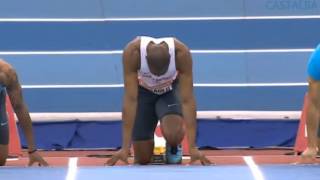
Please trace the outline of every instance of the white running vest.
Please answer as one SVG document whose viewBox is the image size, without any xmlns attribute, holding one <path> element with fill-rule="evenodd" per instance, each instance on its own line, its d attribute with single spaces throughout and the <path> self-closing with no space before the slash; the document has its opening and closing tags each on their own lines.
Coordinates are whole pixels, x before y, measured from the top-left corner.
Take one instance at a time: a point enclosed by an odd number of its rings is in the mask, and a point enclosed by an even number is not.
<svg viewBox="0 0 320 180">
<path fill-rule="evenodd" d="M 178 73 L 176 69 L 175 58 L 175 51 L 174 38 L 158 38 L 158 39 L 150 37 L 142 36 L 140 40 L 141 41 L 140 46 L 140 51 L 141 59 L 140 70 L 138 70 L 138 77 L 140 86 L 141 86 L 151 91 L 156 94 L 160 95 L 172 90 L 172 85 L 173 81 L 177 78 Z M 168 69 L 166 73 L 160 76 L 157 76 L 151 73 L 148 65 L 146 57 L 147 55 L 147 46 L 151 41 L 157 44 L 164 42 L 168 45 L 169 49 L 170 59 L 170 65 L 169 63 Z"/>
</svg>

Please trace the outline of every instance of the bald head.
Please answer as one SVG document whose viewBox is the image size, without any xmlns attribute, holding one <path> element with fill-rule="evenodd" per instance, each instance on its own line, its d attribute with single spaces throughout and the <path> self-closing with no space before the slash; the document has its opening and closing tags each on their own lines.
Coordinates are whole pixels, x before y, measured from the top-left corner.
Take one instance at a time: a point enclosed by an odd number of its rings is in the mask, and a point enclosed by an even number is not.
<svg viewBox="0 0 320 180">
<path fill-rule="evenodd" d="M 167 70 L 170 62 L 170 57 L 168 45 L 164 42 L 157 44 L 151 41 L 148 45 L 147 48 L 147 60 L 149 67 L 150 71 L 155 75 L 159 76 L 164 74 Z"/>
</svg>

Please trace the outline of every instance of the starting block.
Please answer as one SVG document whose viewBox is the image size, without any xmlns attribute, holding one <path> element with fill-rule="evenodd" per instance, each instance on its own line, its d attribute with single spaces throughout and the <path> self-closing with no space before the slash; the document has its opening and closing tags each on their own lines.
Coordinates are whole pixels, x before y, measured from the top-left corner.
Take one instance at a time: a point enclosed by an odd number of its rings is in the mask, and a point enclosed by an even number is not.
<svg viewBox="0 0 320 180">
<path fill-rule="evenodd" d="M 161 154 L 163 155 L 153 155 L 151 160 L 151 164 L 157 165 L 161 165 L 166 164 L 166 158 L 165 154 Z"/>
<path fill-rule="evenodd" d="M 159 122 L 158 124 L 155 131 L 154 138 L 154 142 L 155 144 L 153 152 L 152 161 L 151 159 L 152 164 L 166 164 L 166 157 L 165 152 L 166 154 L 166 142 L 163 136 L 161 130 Z M 183 154 L 184 155 L 189 155 L 189 149 L 188 147 L 189 145 L 186 137 L 185 136 L 182 142 Z"/>
<path fill-rule="evenodd" d="M 165 156 L 166 150 L 166 141 L 162 135 L 161 130 L 158 123 L 154 136 L 154 146 L 153 155 L 151 161 L 152 164 L 165 164 L 166 162 L 166 154 Z"/>
</svg>

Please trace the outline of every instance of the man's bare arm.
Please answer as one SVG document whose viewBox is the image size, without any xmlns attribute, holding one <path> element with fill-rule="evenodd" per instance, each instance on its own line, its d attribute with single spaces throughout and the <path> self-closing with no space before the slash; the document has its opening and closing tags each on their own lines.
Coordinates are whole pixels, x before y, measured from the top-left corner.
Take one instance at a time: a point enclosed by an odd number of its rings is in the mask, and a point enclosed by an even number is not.
<svg viewBox="0 0 320 180">
<path fill-rule="evenodd" d="M 309 82 L 308 99 L 309 97 L 309 107 L 307 113 L 307 126 L 308 138 L 309 142 L 308 143 L 309 147 L 316 148 L 317 148 L 317 144 L 318 138 L 317 134 L 319 126 L 319 118 L 320 98 L 320 82 L 310 79 Z"/>
<path fill-rule="evenodd" d="M 28 151 L 32 151 L 36 149 L 33 137 L 32 124 L 28 109 L 23 99 L 21 87 L 16 73 L 14 69 L 10 68 L 7 73 L 7 78 L 8 76 L 7 83 L 7 91 L 12 104 L 14 110 L 18 118 L 20 124 L 26 137 L 26 138 L 28 145 Z"/>
<path fill-rule="evenodd" d="M 196 146 L 196 133 L 197 129 L 196 112 L 196 105 L 195 98 L 193 92 L 193 80 L 192 61 L 192 57 L 189 49 L 182 43 L 176 40 L 177 57 L 176 62 L 179 73 L 180 96 L 181 96 L 182 109 L 183 117 L 186 123 L 186 129 L 187 137 L 189 141 L 190 159 L 190 164 L 192 164 L 199 160 L 202 165 L 208 165 L 212 164 L 209 159 L 200 152 Z"/>
<path fill-rule="evenodd" d="M 137 39 L 129 43 L 124 50 L 123 55 L 123 62 L 124 84 L 124 91 L 122 115 L 122 148 L 118 151 L 108 160 L 106 164 L 111 166 L 116 164 L 120 160 L 129 165 L 128 160 L 127 160 L 131 143 L 133 127 L 136 114 L 137 105 L 138 87 L 138 79 L 137 74 L 139 58 L 139 52 L 138 45 L 139 43 Z"/>
<path fill-rule="evenodd" d="M 196 131 L 197 127 L 196 118 L 196 104 L 195 99 L 193 93 L 193 85 L 192 62 L 192 58 L 189 49 L 184 45 L 180 42 L 178 42 L 178 51 L 180 51 L 177 55 L 177 68 L 179 72 L 179 87 L 182 105 L 183 118 L 185 119 L 186 125 L 186 129 L 187 137 L 189 141 L 189 148 L 193 148 L 196 147 L 195 141 L 196 137 Z"/>
<path fill-rule="evenodd" d="M 124 82 L 124 97 L 122 114 L 123 128 L 123 137 L 122 148 L 125 149 L 129 149 L 131 142 L 132 133 L 134 121 L 135 119 L 137 106 L 138 82 L 137 72 L 138 68 L 137 69 L 138 64 L 137 64 L 139 56 L 139 52 L 136 48 L 135 44 L 131 43 L 130 43 L 124 51 L 123 54 L 123 60 Z"/>
</svg>

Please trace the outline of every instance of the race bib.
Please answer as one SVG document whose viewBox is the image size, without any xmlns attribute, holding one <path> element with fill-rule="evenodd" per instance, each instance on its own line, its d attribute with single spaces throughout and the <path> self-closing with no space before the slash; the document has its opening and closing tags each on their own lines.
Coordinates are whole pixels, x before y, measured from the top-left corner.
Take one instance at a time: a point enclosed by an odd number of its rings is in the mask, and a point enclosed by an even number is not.
<svg viewBox="0 0 320 180">
<path fill-rule="evenodd" d="M 158 94 L 159 95 L 163 94 L 172 90 L 172 85 L 168 86 L 162 88 L 158 88 L 152 89 L 152 91 L 154 94 Z"/>
</svg>

